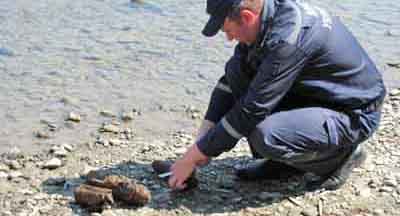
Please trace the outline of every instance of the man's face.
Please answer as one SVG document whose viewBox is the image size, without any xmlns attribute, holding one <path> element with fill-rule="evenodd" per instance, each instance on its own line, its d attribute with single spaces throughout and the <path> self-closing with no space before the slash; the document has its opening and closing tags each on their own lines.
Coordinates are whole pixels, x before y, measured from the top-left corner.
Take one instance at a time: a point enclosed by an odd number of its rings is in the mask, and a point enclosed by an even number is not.
<svg viewBox="0 0 400 216">
<path fill-rule="evenodd" d="M 250 23 L 245 21 L 238 22 L 240 21 L 233 20 L 227 17 L 224 22 L 222 29 L 226 36 L 229 41 L 235 40 L 239 42 L 248 44 L 249 45 L 255 42 L 258 30 L 258 26 L 254 25 L 254 23 Z"/>
</svg>

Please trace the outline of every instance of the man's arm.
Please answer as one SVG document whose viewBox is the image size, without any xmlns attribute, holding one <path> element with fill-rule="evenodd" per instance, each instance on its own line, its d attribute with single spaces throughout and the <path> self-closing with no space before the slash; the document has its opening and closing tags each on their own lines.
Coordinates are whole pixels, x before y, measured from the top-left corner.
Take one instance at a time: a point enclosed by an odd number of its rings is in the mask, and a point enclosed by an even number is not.
<svg viewBox="0 0 400 216">
<path fill-rule="evenodd" d="M 195 140 L 196 140 L 195 142 L 199 141 L 207 132 L 215 126 L 215 123 L 209 120 L 205 119 L 204 119 L 198 131 L 197 136 Z"/>
<path fill-rule="evenodd" d="M 211 95 L 211 97 L 205 117 L 199 130 L 194 144 L 190 146 L 186 153 L 172 165 L 171 170 L 173 174 L 169 180 L 169 186 L 174 189 L 185 188 L 184 182 L 192 173 L 196 166 L 204 165 L 208 163 L 210 158 L 201 152 L 198 147 L 197 144 L 205 135 L 209 133 L 227 112 L 232 109 L 235 100 L 233 96 L 232 91 L 224 75 L 220 78 Z M 241 58 L 241 52 L 239 46 L 237 46 L 233 55 L 227 63 L 232 67 L 240 70 Z M 225 68 L 230 68 L 226 66 Z"/>
<path fill-rule="evenodd" d="M 204 136 L 197 142 L 198 148 L 203 154 L 209 157 L 215 157 L 223 152 L 228 151 L 235 146 L 238 140 L 244 136 L 248 136 L 256 127 L 256 126 L 268 116 L 286 94 L 292 86 L 299 73 L 302 69 L 306 61 L 307 55 L 294 45 L 287 43 L 283 41 L 276 44 L 269 50 L 258 69 L 257 73 L 250 85 L 246 94 L 240 98 L 229 112 Z"/>
</svg>

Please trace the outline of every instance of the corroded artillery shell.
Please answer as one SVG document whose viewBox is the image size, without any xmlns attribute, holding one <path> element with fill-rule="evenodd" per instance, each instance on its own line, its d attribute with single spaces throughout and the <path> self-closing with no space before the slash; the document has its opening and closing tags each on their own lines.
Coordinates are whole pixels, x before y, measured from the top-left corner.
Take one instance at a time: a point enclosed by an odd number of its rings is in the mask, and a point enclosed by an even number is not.
<svg viewBox="0 0 400 216">
<path fill-rule="evenodd" d="M 144 205 L 150 201 L 151 199 L 151 194 L 149 190 L 143 185 L 132 182 L 120 182 L 116 188 L 113 188 L 112 193 L 115 198 L 115 199 L 120 200 L 128 204 L 137 205 Z"/>
<path fill-rule="evenodd" d="M 90 173 L 87 177 L 87 184 L 88 184 L 104 188 L 111 189 L 112 190 L 112 194 L 115 200 L 122 201 L 127 204 L 138 205 L 143 205 L 147 203 L 151 200 L 151 194 L 149 190 L 143 185 L 132 182 L 129 178 L 122 176 L 114 175 L 110 175 L 100 178 L 105 178 L 102 180 L 97 178 L 100 177 L 95 173 Z"/>
<path fill-rule="evenodd" d="M 130 182 L 130 179 L 127 178 L 122 176 L 114 175 L 104 176 L 104 180 L 99 179 L 92 177 L 88 178 L 90 177 L 88 175 L 87 182 L 88 184 L 101 187 L 112 189 L 116 188 L 121 183 L 126 182 Z"/>
<path fill-rule="evenodd" d="M 156 160 L 152 162 L 152 167 L 155 172 L 157 175 L 169 172 L 172 165 L 172 162 L 166 161 Z M 193 173 L 185 182 L 187 186 L 186 187 L 184 190 L 189 190 L 194 188 L 197 187 L 198 183 L 195 172 L 193 172 Z M 165 180 L 168 180 L 168 178 L 165 178 Z"/>
<path fill-rule="evenodd" d="M 75 201 L 80 205 L 86 207 L 96 207 L 96 206 L 100 207 L 106 204 L 113 204 L 114 200 L 112 194 L 112 190 L 107 188 L 103 188 L 85 184 L 82 184 L 74 190 Z"/>
</svg>

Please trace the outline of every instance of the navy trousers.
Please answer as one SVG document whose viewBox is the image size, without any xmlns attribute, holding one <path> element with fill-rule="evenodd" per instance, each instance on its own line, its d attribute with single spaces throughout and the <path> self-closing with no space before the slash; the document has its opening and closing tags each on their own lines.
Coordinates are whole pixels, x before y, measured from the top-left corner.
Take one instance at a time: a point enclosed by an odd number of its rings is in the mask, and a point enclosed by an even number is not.
<svg viewBox="0 0 400 216">
<path fill-rule="evenodd" d="M 380 106 L 372 110 L 355 110 L 349 113 L 335 111 L 331 109 L 319 107 L 304 107 L 281 110 L 275 112 L 258 125 L 256 130 L 247 138 L 254 157 L 259 158 L 266 158 L 281 162 L 307 172 L 312 172 L 317 175 L 326 175 L 337 169 L 347 155 L 353 151 L 357 145 L 368 139 L 378 127 L 381 116 Z"/>
</svg>

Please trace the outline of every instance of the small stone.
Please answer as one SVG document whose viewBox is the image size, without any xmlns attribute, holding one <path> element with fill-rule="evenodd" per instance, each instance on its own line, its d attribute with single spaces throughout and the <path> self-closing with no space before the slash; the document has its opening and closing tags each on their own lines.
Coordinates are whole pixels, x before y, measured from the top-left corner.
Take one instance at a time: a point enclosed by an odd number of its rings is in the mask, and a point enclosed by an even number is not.
<svg viewBox="0 0 400 216">
<path fill-rule="evenodd" d="M 100 129 L 104 132 L 119 133 L 119 127 L 116 126 L 112 124 L 107 124 L 105 125 Z"/>
<path fill-rule="evenodd" d="M 117 139 L 109 139 L 109 144 L 111 145 L 118 146 L 123 142 L 121 140 Z"/>
<path fill-rule="evenodd" d="M 8 172 L 10 168 L 9 167 L 9 166 L 4 164 L 0 164 L 0 172 Z"/>
<path fill-rule="evenodd" d="M 385 215 L 385 211 L 381 209 L 375 209 L 374 211 L 373 209 L 373 214 L 378 216 L 382 216 Z"/>
<path fill-rule="evenodd" d="M 390 91 L 389 95 L 392 96 L 399 96 L 400 94 L 400 89 L 394 89 Z M 400 66 L 400 62 L 398 65 Z"/>
<path fill-rule="evenodd" d="M 100 111 L 100 115 L 101 115 L 105 117 L 115 117 L 117 116 L 113 113 L 111 112 L 113 111 L 107 110 L 102 110 Z"/>
<path fill-rule="evenodd" d="M 400 68 L 400 63 L 387 63 L 388 66 L 396 68 Z"/>
<path fill-rule="evenodd" d="M 68 117 L 67 120 L 75 122 L 80 122 L 81 120 L 81 119 L 80 115 L 73 112 L 70 112 Z"/>
<path fill-rule="evenodd" d="M 44 139 L 46 139 L 50 138 L 50 135 L 47 133 L 43 131 L 38 131 L 36 132 L 35 133 L 36 137 Z"/>
<path fill-rule="evenodd" d="M 121 118 L 122 120 L 126 121 L 130 121 L 134 119 L 134 113 L 131 111 L 127 112 L 123 112 Z"/>
<path fill-rule="evenodd" d="M 57 158 L 52 158 L 54 159 L 51 159 L 44 164 L 43 167 L 45 169 L 55 169 L 61 167 L 63 164 L 61 160 Z"/>
<path fill-rule="evenodd" d="M 17 171 L 13 171 L 9 173 L 7 178 L 10 179 L 8 180 L 15 179 L 21 177 L 23 177 L 23 174 L 21 172 Z"/>
<path fill-rule="evenodd" d="M 356 192 L 356 195 L 367 198 L 371 196 L 371 189 L 367 187 L 362 187 L 364 188 L 358 188 Z"/>
<path fill-rule="evenodd" d="M 397 185 L 397 181 L 395 179 L 391 179 L 387 178 L 389 179 L 384 179 L 383 184 L 384 185 L 390 187 L 396 187 Z"/>
<path fill-rule="evenodd" d="M 3 211 L 2 214 L 4 216 L 12 216 L 13 215 L 12 212 L 8 211 Z"/>
<path fill-rule="evenodd" d="M 5 171 L 0 171 L 0 179 L 3 179 L 8 178 L 8 173 L 4 172 Z"/>
<path fill-rule="evenodd" d="M 317 216 L 318 214 L 318 212 L 314 209 L 305 209 L 301 211 L 301 215 L 306 216 Z"/>
<path fill-rule="evenodd" d="M 182 147 L 184 148 L 179 148 L 175 150 L 175 153 L 178 154 L 182 154 L 186 153 L 187 149 L 188 148 Z"/>
<path fill-rule="evenodd" d="M 69 152 L 72 152 L 74 148 L 73 147 L 73 146 L 66 143 L 63 143 L 61 146 L 62 148 Z"/>
<path fill-rule="evenodd" d="M 383 186 L 385 187 L 381 187 L 379 190 L 379 192 L 384 192 L 389 193 L 393 191 L 393 188 L 391 187 Z"/>
<path fill-rule="evenodd" d="M 59 157 L 66 157 L 68 153 L 68 151 L 63 148 L 61 148 L 59 149 L 55 151 L 54 151 L 53 155 L 54 153 L 54 156 Z"/>
<path fill-rule="evenodd" d="M 11 161 L 10 160 L 8 165 L 10 169 L 17 170 L 22 168 L 23 167 L 18 161 L 14 160 Z"/>
</svg>

